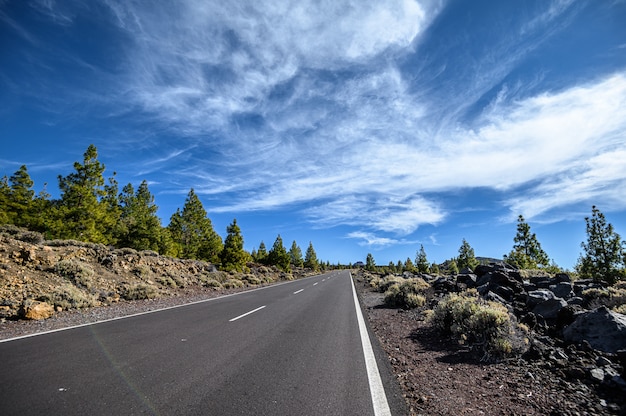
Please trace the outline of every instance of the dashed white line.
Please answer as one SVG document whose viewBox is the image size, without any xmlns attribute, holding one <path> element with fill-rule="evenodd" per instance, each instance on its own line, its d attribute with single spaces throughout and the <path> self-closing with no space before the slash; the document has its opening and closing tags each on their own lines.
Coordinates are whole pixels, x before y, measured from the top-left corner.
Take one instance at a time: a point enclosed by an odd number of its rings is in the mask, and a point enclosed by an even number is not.
<svg viewBox="0 0 626 416">
<path fill-rule="evenodd" d="M 359 303 L 353 281 L 350 276 L 359 329 L 361 338 L 370 390 L 375 416 L 391 416 L 391 413 L 386 396 L 372 347 L 361 309 Z"/>
<path fill-rule="evenodd" d="M 229 320 L 229 322 L 232 322 L 244 317 L 260 310 L 266 307 L 266 305 L 260 307 L 243 314 Z"/>
<path fill-rule="evenodd" d="M 293 292 L 293 294 L 297 294 L 305 290 L 303 289 L 301 289 L 295 292 Z"/>
<path fill-rule="evenodd" d="M 312 285 L 314 286 L 318 284 L 320 282 L 316 282 Z"/>
</svg>

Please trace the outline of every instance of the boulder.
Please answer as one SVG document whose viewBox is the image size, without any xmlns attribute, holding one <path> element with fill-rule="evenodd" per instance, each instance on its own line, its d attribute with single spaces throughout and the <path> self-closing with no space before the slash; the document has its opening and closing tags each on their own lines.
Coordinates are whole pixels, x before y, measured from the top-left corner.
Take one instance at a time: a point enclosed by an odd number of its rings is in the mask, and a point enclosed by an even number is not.
<svg viewBox="0 0 626 416">
<path fill-rule="evenodd" d="M 620 350 L 626 349 L 626 315 L 621 314 L 614 312 L 603 306 L 593 311 L 583 313 L 578 315 L 575 321 L 563 330 L 563 334 L 565 341 L 575 343 L 586 341 L 594 348 L 598 350 L 611 353 L 615 353 Z"/>
<path fill-rule="evenodd" d="M 539 288 L 548 288 L 553 282 L 550 276 L 544 275 L 539 275 L 537 276 L 531 276 L 529 280 L 529 282 Z"/>
<path fill-rule="evenodd" d="M 534 314 L 543 316 L 547 320 L 556 319 L 560 310 L 567 305 L 566 301 L 560 298 L 554 298 L 546 301 L 539 304 L 534 307 L 532 311 Z"/>
<path fill-rule="evenodd" d="M 535 307 L 535 306 L 547 301 L 556 298 L 555 294 L 551 291 L 547 289 L 539 289 L 532 291 L 528 292 L 527 304 L 530 310 Z"/>
<path fill-rule="evenodd" d="M 572 280 L 569 274 L 565 273 L 559 273 L 555 276 L 554 280 L 559 283 L 565 282 L 566 283 L 571 283 L 572 281 Z"/>
<path fill-rule="evenodd" d="M 34 320 L 41 320 L 46 319 L 50 317 L 54 314 L 54 310 L 53 306 L 45 302 L 42 302 L 30 299 L 27 299 L 22 306 L 22 314 L 25 319 Z"/>
<path fill-rule="evenodd" d="M 550 285 L 549 288 L 555 295 L 557 297 L 565 299 L 568 299 L 574 295 L 572 284 L 568 282 L 560 282 L 555 285 Z"/>
</svg>

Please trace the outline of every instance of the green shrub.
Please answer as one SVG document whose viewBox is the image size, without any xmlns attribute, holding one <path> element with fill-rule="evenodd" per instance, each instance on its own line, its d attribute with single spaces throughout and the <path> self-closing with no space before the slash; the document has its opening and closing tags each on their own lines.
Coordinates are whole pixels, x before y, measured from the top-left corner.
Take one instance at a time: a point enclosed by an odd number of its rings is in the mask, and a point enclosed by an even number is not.
<svg viewBox="0 0 626 416">
<path fill-rule="evenodd" d="M 146 284 L 135 284 L 128 286 L 124 287 L 121 294 L 121 297 L 127 300 L 131 300 L 152 299 L 158 297 L 158 290 L 154 286 Z"/>
<path fill-rule="evenodd" d="M 405 279 L 400 283 L 395 283 L 388 287 L 387 291 L 385 292 L 384 303 L 389 306 L 409 309 L 424 306 L 426 299 L 423 293 L 430 288 L 430 285 L 421 278 L 416 278 L 414 279 Z"/>
<path fill-rule="evenodd" d="M 203 282 L 203 284 L 204 286 L 216 289 L 220 289 L 223 287 L 221 283 L 218 281 L 214 279 L 208 279 Z"/>
<path fill-rule="evenodd" d="M 164 286 L 172 287 L 176 287 L 178 285 L 177 284 L 171 277 L 167 276 L 157 276 L 155 279 L 157 283 L 158 283 Z"/>
<path fill-rule="evenodd" d="M 518 326 L 516 322 L 504 305 L 497 302 L 489 302 L 479 297 L 475 290 L 470 290 L 460 294 L 448 294 L 438 303 L 428 321 L 436 328 L 446 334 L 450 334 L 462 344 L 466 344 L 476 351 L 482 353 L 482 360 L 486 360 L 504 358 L 508 356 L 520 354 L 526 350 L 528 342 L 523 327 Z"/>
<path fill-rule="evenodd" d="M 614 312 L 622 314 L 626 314 L 626 304 L 623 304 L 614 308 L 613 309 Z"/>
<path fill-rule="evenodd" d="M 223 288 L 227 289 L 244 287 L 244 282 L 238 279 L 229 279 L 223 283 Z"/>
<path fill-rule="evenodd" d="M 251 274 L 247 274 L 242 277 L 242 280 L 246 281 L 248 284 L 253 285 L 258 285 L 262 283 L 262 280 L 259 278 Z"/>
<path fill-rule="evenodd" d="M 97 306 L 98 302 L 95 295 L 89 294 L 78 288 L 69 284 L 65 284 L 49 295 L 45 296 L 43 300 L 57 307 L 59 307 L 65 310 L 72 309 L 77 309 Z"/>
<path fill-rule="evenodd" d="M 38 232 L 30 231 L 23 231 L 16 235 L 15 239 L 25 242 L 33 244 L 39 244 L 43 242 L 44 238 L 42 234 Z"/>
<path fill-rule="evenodd" d="M 378 291 L 382 293 L 386 292 L 391 286 L 395 284 L 399 284 L 407 280 L 403 278 L 398 276 L 392 275 L 388 275 L 381 279 L 380 280 L 378 284 Z"/>
<path fill-rule="evenodd" d="M 590 309 L 595 309 L 601 306 L 605 306 L 611 309 L 613 309 L 622 305 L 626 304 L 626 286 L 619 284 L 606 288 L 593 288 L 585 290 L 582 293 L 584 299 Z"/>
<path fill-rule="evenodd" d="M 374 277 L 370 279 L 369 280 L 368 282 L 370 287 L 378 290 L 381 282 L 381 279 L 378 277 Z"/>
<path fill-rule="evenodd" d="M 61 260 L 56 264 L 54 269 L 57 274 L 69 280 L 75 285 L 79 287 L 91 288 L 93 284 L 93 279 L 94 271 L 89 265 L 77 260 Z"/>
<path fill-rule="evenodd" d="M 145 265 L 137 265 L 132 269 L 132 273 L 136 276 L 142 279 L 146 279 L 152 274 L 151 268 Z"/>
</svg>

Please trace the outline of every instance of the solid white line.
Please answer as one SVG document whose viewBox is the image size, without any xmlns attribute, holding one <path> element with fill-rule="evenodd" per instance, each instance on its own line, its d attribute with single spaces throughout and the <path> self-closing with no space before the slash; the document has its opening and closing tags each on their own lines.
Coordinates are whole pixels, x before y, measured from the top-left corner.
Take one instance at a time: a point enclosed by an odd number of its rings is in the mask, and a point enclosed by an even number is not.
<svg viewBox="0 0 626 416">
<path fill-rule="evenodd" d="M 229 322 L 232 322 L 244 317 L 260 310 L 266 307 L 266 305 L 260 307 L 243 314 L 234 318 L 230 319 Z"/>
<path fill-rule="evenodd" d="M 371 344 L 361 309 L 359 303 L 354 284 L 350 273 L 350 279 L 352 286 L 353 295 L 359 328 L 361 338 L 365 361 L 373 407 L 375 416 L 391 416 L 391 412 L 389 407 L 384 389 Z"/>
<path fill-rule="evenodd" d="M 293 294 L 297 294 L 305 290 L 303 289 L 301 289 L 295 292 L 293 292 Z"/>
</svg>

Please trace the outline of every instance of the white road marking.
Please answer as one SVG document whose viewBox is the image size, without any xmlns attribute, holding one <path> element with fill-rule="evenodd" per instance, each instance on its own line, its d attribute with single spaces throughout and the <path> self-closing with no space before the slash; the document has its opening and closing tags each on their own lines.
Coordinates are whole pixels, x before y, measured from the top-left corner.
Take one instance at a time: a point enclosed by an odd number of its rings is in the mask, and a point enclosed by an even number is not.
<svg viewBox="0 0 626 416">
<path fill-rule="evenodd" d="M 303 289 L 301 289 L 295 292 L 293 292 L 293 294 L 297 294 L 305 290 Z"/>
<path fill-rule="evenodd" d="M 195 301 L 167 307 L 116 317 L 77 325 L 50 330 L 28 334 L 11 338 L 0 339 L 0 343 L 8 342 L 38 336 L 84 327 L 100 324 L 108 322 L 130 318 L 184 307 L 197 304 L 215 301 L 244 294 L 267 289 L 296 282 L 294 281 L 287 281 L 285 282 L 275 283 L 270 285 L 253 289 L 249 289 L 238 292 L 212 298 Z M 317 277 L 318 276 L 310 276 L 298 280 L 300 281 Z"/>
<path fill-rule="evenodd" d="M 350 279 L 352 286 L 353 295 L 359 328 L 361 338 L 365 361 L 373 407 L 375 416 L 391 416 L 391 412 L 389 407 L 384 389 L 374 354 L 365 323 L 351 275 Z"/>
<path fill-rule="evenodd" d="M 232 322 L 244 317 L 260 310 L 266 307 L 266 305 L 260 307 L 243 314 L 229 320 L 229 322 Z"/>
<path fill-rule="evenodd" d="M 318 284 L 320 282 L 316 282 L 312 285 L 314 286 Z"/>
</svg>

